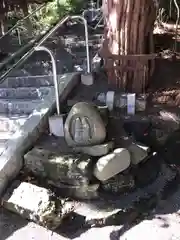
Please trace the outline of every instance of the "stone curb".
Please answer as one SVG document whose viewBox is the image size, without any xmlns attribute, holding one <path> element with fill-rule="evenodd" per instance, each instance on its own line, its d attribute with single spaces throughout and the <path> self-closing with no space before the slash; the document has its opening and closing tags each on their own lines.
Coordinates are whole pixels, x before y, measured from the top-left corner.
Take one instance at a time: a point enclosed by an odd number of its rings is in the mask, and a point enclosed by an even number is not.
<svg viewBox="0 0 180 240">
<path fill-rule="evenodd" d="M 19 172 L 22 166 L 23 162 L 23 156 L 26 151 L 31 147 L 43 132 L 45 127 L 48 125 L 48 117 L 54 112 L 55 108 L 55 98 L 54 89 L 52 89 L 41 104 L 36 108 L 21 128 L 13 134 L 12 138 L 6 142 L 4 150 L 1 154 L 0 159 L 0 195 L 2 194 L 9 181 L 15 177 Z M 80 75 L 76 73 L 69 73 L 59 76 L 60 96 L 61 101 L 65 100 L 74 87 L 80 83 Z"/>
</svg>

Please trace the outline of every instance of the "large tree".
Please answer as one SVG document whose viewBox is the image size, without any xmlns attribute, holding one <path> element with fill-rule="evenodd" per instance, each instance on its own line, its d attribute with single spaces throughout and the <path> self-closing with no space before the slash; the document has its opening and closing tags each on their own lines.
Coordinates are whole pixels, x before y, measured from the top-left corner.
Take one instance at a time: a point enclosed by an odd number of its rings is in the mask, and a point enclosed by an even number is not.
<svg viewBox="0 0 180 240">
<path fill-rule="evenodd" d="M 108 75 L 110 82 L 114 81 L 119 87 L 127 91 L 142 92 L 147 82 L 150 72 L 152 73 L 152 66 L 153 61 L 147 60 L 147 54 L 153 53 L 153 31 L 154 23 L 156 16 L 156 8 L 153 0 L 103 0 L 103 9 L 105 20 L 106 27 L 105 32 L 105 39 L 103 49 L 103 56 L 110 56 L 117 60 L 114 61 L 110 60 L 106 61 L 106 66 L 108 70 Z M 152 59 L 154 56 L 152 54 Z M 142 54 L 146 54 L 142 56 Z"/>
</svg>

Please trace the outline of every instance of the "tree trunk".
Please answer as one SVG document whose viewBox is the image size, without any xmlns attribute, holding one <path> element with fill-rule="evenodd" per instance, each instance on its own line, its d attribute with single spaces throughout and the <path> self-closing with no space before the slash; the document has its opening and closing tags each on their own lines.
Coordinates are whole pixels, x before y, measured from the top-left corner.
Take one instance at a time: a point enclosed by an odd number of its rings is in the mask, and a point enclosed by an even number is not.
<svg viewBox="0 0 180 240">
<path fill-rule="evenodd" d="M 114 83 L 125 91 L 142 92 L 145 87 L 147 80 L 152 69 L 152 59 L 150 62 L 147 56 L 140 54 L 148 54 L 153 52 L 153 30 L 156 13 L 155 7 L 152 0 L 104 0 L 103 5 L 103 11 L 104 13 L 106 26 L 104 47 L 103 52 L 108 50 L 109 54 L 113 55 L 114 61 L 107 61 L 107 69 L 109 81 Z"/>
</svg>

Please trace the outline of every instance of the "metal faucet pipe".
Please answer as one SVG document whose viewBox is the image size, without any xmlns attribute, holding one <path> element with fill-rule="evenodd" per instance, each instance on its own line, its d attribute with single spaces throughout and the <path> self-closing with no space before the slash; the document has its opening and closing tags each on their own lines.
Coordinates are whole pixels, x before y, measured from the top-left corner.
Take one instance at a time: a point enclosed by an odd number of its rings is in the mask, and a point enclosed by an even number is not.
<svg viewBox="0 0 180 240">
<path fill-rule="evenodd" d="M 47 47 L 41 46 L 37 46 L 36 48 L 35 46 L 35 51 L 43 51 L 48 53 L 51 59 L 52 65 L 53 78 L 55 91 L 56 105 L 57 110 L 57 114 L 60 115 L 60 106 L 59 95 L 60 97 L 59 93 L 59 89 L 57 76 L 57 72 L 56 61 L 54 56 L 52 52 L 53 51 L 50 51 Z"/>
<path fill-rule="evenodd" d="M 88 31 L 88 27 L 87 20 L 82 16 L 78 16 L 78 15 L 76 16 L 72 16 L 69 18 L 74 19 L 78 19 L 82 20 L 84 24 L 85 34 L 85 38 L 86 50 L 87 66 L 87 73 L 90 73 L 91 69 L 90 68 L 90 62 L 89 47 L 89 40 Z"/>
</svg>

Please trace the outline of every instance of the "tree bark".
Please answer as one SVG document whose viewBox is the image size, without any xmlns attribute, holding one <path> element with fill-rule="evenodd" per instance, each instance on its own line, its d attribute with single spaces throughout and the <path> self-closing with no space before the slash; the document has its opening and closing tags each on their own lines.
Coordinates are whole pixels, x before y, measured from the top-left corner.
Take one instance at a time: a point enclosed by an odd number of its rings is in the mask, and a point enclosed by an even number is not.
<svg viewBox="0 0 180 240">
<path fill-rule="evenodd" d="M 120 56 L 134 55 L 149 54 L 153 52 L 153 31 L 154 23 L 156 15 L 156 10 L 152 0 L 104 0 L 103 5 L 103 10 L 105 18 L 106 27 L 104 47 L 103 51 L 108 51 L 109 53 L 114 55 L 115 61 L 108 62 L 109 66 L 108 73 L 108 77 L 111 83 L 115 83 L 119 87 L 126 91 L 142 92 L 147 82 L 150 72 L 152 73 L 152 61 L 149 61 L 144 55 L 142 59 L 141 56 L 126 59 L 126 57 L 121 58 Z"/>
</svg>

